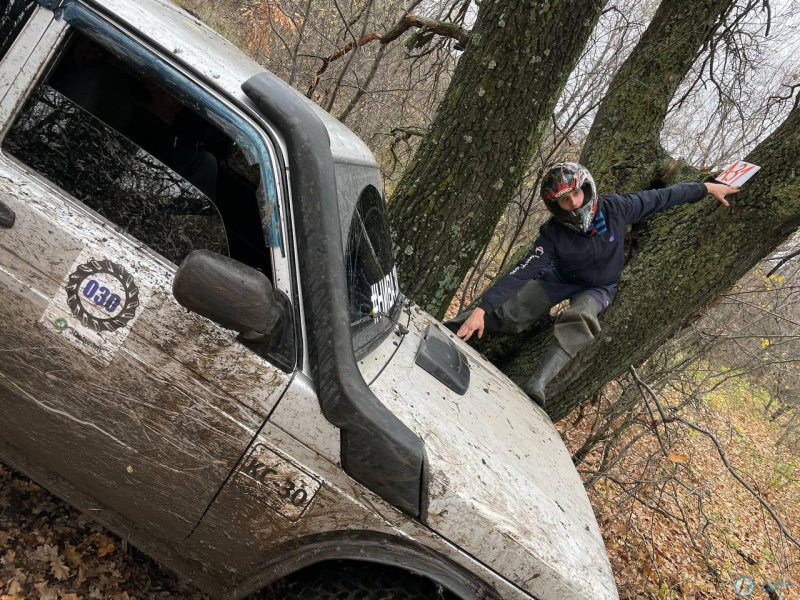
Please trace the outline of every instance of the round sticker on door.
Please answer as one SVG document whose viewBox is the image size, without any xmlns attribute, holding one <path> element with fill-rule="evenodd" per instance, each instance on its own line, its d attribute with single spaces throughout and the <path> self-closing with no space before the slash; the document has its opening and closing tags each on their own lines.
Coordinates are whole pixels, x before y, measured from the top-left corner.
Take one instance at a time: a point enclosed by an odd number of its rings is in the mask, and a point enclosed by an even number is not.
<svg viewBox="0 0 800 600">
<path fill-rule="evenodd" d="M 78 266 L 69 276 L 66 288 L 67 296 L 67 303 L 73 314 L 85 327 L 89 327 L 97 331 L 113 331 L 123 327 L 135 316 L 139 303 L 139 290 L 130 274 L 124 267 L 109 260 L 92 260 Z"/>
</svg>

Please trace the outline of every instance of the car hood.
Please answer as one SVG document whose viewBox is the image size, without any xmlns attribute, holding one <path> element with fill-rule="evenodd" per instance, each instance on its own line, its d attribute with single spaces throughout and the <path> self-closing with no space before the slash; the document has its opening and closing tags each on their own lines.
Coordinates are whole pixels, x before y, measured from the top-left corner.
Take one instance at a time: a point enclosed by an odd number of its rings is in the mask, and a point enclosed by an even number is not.
<svg viewBox="0 0 800 600">
<path fill-rule="evenodd" d="M 543 600 L 614 599 L 618 596 L 606 549 L 588 497 L 568 452 L 550 418 L 513 383 L 486 360 L 417 307 L 401 314 L 400 323 L 407 324 L 408 334 L 394 333 L 359 363 L 363 375 L 378 398 L 425 442 L 429 471 L 428 504 L 424 520 L 428 526 L 525 591 Z M 466 357 L 470 370 L 470 383 L 465 395 L 458 395 L 414 362 L 428 327 L 438 327 Z"/>
</svg>

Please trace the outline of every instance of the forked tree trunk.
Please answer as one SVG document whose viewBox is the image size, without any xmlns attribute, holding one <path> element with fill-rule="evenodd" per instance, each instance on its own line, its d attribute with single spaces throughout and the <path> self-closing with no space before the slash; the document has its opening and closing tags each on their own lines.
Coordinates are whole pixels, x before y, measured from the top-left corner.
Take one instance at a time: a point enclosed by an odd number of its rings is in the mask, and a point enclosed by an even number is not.
<svg viewBox="0 0 800 600">
<path fill-rule="evenodd" d="M 732 286 L 761 260 L 770 254 L 800 227 L 800 116 L 800 104 L 796 103 L 787 120 L 744 159 L 763 167 L 726 209 L 709 197 L 694 205 L 685 205 L 652 219 L 638 240 L 638 249 L 624 269 L 617 298 L 601 317 L 602 337 L 581 353 L 554 383 L 547 409 L 554 421 L 562 418 L 604 385 L 633 365 L 641 363 L 693 316 Z M 531 333 L 516 342 L 524 348 L 508 360 L 498 359 L 504 371 L 517 381 L 522 381 L 535 370 L 543 349 L 552 337 L 549 331 Z"/>
<path fill-rule="evenodd" d="M 800 166 L 800 110 L 796 105 L 787 120 L 746 159 L 762 166 L 762 170 L 731 203 L 733 208 L 725 209 L 709 197 L 695 205 L 679 207 L 650 220 L 637 230 L 637 243 L 621 279 L 616 301 L 601 317 L 603 336 L 579 355 L 549 388 L 548 413 L 558 421 L 630 366 L 640 364 L 690 319 L 735 283 L 760 260 L 775 250 L 800 224 L 800 184 L 795 176 Z M 697 170 L 672 160 L 660 145 L 659 136 L 670 100 L 712 34 L 719 17 L 732 7 L 731 0 L 679 0 L 663 2 L 643 37 L 612 82 L 610 92 L 600 107 L 581 160 L 591 169 L 601 191 L 631 191 L 701 177 Z M 553 338 L 548 325 L 517 336 L 486 339 L 477 346 L 515 380 L 522 382 L 535 371 L 545 347 Z"/>
<path fill-rule="evenodd" d="M 389 204 L 389 217 L 395 234 L 401 287 L 407 295 L 440 319 L 477 254 L 489 240 L 500 217 L 519 184 L 561 92 L 599 18 L 604 0 L 487 0 L 482 3 L 470 40 L 458 63 L 454 76 L 431 124 Z"/>
</svg>

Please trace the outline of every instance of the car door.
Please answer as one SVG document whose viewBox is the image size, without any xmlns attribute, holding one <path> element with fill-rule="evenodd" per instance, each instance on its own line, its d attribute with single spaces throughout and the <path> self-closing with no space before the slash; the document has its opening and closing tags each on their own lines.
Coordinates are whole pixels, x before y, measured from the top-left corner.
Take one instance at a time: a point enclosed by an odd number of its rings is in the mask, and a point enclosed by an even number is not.
<svg viewBox="0 0 800 600">
<path fill-rule="evenodd" d="M 98 503 L 96 509 L 110 509 L 168 538 L 181 539 L 191 532 L 289 383 L 291 371 L 240 344 L 233 333 L 179 307 L 170 290 L 177 263 L 192 249 L 203 248 L 227 254 L 231 234 L 213 197 L 221 179 L 211 167 L 221 168 L 227 140 L 188 143 L 177 135 L 173 147 L 157 142 L 168 122 L 177 129 L 180 111 L 187 108 L 207 124 L 225 122 L 224 100 L 209 101 L 186 74 L 161 69 L 164 78 L 184 94 L 180 99 L 102 46 L 54 20 L 35 44 L 23 34 L 0 64 L 0 72 L 10 61 L 23 66 L 0 103 L 0 200 L 15 213 L 15 223 L 0 234 L 0 456 L 23 457 L 22 462 L 52 471 Z M 270 163 L 261 163 L 261 185 L 272 185 Z M 270 248 L 265 246 L 253 260 L 267 270 Z M 239 131 L 241 140 L 249 136 L 252 144 L 267 143 L 255 132 Z M 214 104 L 215 116 L 203 105 Z"/>
</svg>

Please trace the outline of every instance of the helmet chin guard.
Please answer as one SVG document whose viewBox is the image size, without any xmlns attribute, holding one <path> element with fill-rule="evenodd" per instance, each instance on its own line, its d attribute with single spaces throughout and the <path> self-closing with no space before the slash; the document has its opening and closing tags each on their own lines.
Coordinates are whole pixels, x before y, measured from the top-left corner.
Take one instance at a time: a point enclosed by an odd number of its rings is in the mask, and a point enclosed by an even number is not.
<svg viewBox="0 0 800 600">
<path fill-rule="evenodd" d="M 598 208 L 598 197 L 594 181 L 588 170 L 577 162 L 555 163 L 547 171 L 543 179 L 540 192 L 547 208 L 560 223 L 568 228 L 585 234 L 591 229 L 593 220 Z M 558 199 L 578 188 L 582 189 L 584 193 L 584 201 L 580 207 L 572 211 L 566 211 L 559 206 Z"/>
</svg>

